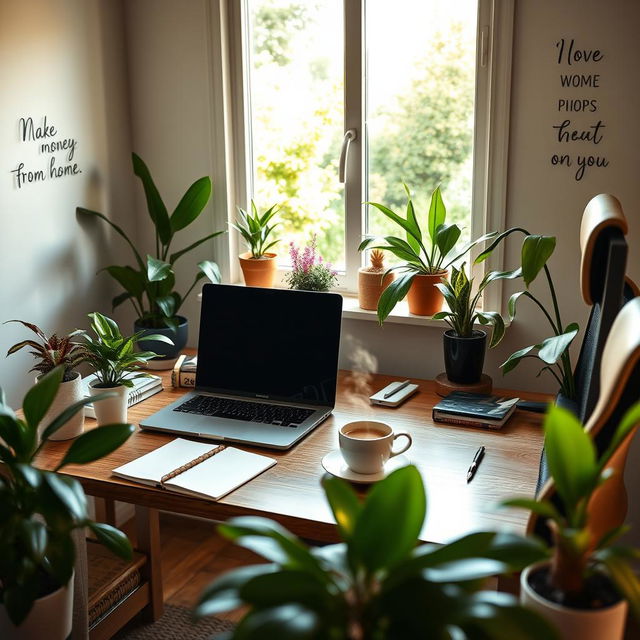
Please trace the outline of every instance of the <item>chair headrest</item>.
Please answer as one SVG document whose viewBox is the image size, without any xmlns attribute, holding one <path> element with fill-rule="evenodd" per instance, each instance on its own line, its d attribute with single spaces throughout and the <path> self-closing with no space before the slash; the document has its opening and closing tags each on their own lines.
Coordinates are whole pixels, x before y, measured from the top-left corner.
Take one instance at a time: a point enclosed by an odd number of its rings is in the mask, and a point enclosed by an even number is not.
<svg viewBox="0 0 640 640">
<path fill-rule="evenodd" d="M 585 303 L 591 306 L 598 297 L 598 292 L 592 290 L 593 285 L 592 268 L 601 268 L 602 265 L 593 265 L 595 247 L 598 240 L 606 230 L 614 228 L 621 230 L 625 236 L 628 231 L 628 225 L 620 203 L 615 197 L 609 194 L 599 194 L 590 200 L 585 209 L 582 217 L 580 233 L 581 259 L 581 291 Z"/>
</svg>

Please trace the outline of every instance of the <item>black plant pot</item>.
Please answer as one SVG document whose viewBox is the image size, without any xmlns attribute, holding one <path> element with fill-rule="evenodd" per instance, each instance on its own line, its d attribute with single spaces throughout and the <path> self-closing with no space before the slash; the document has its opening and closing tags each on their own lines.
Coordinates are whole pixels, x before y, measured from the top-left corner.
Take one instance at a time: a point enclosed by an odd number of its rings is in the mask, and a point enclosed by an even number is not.
<svg viewBox="0 0 640 640">
<path fill-rule="evenodd" d="M 443 335 L 444 356 L 445 368 L 448 379 L 452 382 L 463 384 L 471 384 L 479 382 L 482 374 L 486 347 L 486 332 L 481 330 L 474 330 L 471 337 L 460 337 L 452 330 L 447 330 Z"/>
<path fill-rule="evenodd" d="M 188 337 L 188 319 L 182 316 L 175 316 L 179 322 L 177 332 L 168 327 L 156 328 L 148 328 L 141 325 L 136 321 L 134 325 L 134 332 L 142 331 L 145 335 L 154 334 L 159 334 L 165 336 L 174 342 L 173 346 L 164 342 L 152 340 L 144 341 L 138 345 L 141 350 L 154 352 L 159 355 L 161 359 L 172 359 L 177 358 L 186 345 Z"/>
</svg>

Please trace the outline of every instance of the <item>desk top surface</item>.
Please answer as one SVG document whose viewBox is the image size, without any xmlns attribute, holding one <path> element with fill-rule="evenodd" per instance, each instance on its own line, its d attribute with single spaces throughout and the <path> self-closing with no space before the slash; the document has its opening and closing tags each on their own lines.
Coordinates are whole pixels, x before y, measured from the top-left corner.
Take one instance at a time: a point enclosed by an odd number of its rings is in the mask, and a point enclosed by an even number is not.
<svg viewBox="0 0 640 640">
<path fill-rule="evenodd" d="M 193 498 L 133 483 L 113 476 L 111 470 L 167 443 L 173 436 L 138 429 L 122 447 L 102 460 L 83 466 L 67 466 L 64 471 L 80 480 L 89 494 L 161 509 L 220 520 L 239 515 L 259 515 L 276 519 L 300 536 L 317 541 L 337 540 L 333 518 L 319 483 L 324 471 L 321 464 L 322 457 L 338 445 L 338 429 L 347 422 L 358 419 L 374 419 L 386 422 L 396 430 L 409 431 L 413 438 L 413 446 L 406 454 L 421 472 L 427 489 L 428 513 L 421 537 L 425 541 L 441 543 L 473 531 L 499 528 L 524 533 L 527 519 L 525 511 L 496 508 L 500 500 L 516 496 L 533 496 L 543 438 L 540 415 L 518 410 L 501 431 L 433 424 L 430 408 L 439 401 L 432 381 L 412 380 L 419 385 L 419 392 L 398 408 L 371 407 L 367 396 L 397 378 L 377 374 L 361 379 L 346 371 L 340 371 L 337 403 L 334 414 L 289 451 L 260 451 L 277 459 L 275 466 L 217 502 Z M 171 389 L 169 372 L 163 372 L 164 391 L 129 409 L 129 421 L 135 423 L 174 400 L 185 391 Z M 68 442 L 48 442 L 38 457 L 41 468 L 52 469 L 69 446 Z M 486 446 L 486 455 L 472 482 L 467 485 L 466 472 L 479 445 Z M 540 394 L 513 392 L 518 396 L 535 400 L 548 399 Z M 85 429 L 95 428 L 95 420 L 86 419 Z"/>
</svg>

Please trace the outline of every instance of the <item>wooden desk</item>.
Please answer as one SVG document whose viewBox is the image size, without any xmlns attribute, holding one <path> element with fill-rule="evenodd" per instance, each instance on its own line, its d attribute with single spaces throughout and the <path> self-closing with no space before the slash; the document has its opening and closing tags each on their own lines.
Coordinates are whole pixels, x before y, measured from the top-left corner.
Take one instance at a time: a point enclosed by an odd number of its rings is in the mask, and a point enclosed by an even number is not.
<svg viewBox="0 0 640 640">
<path fill-rule="evenodd" d="M 337 430 L 346 422 L 369 417 L 389 423 L 394 429 L 410 431 L 414 444 L 407 454 L 421 471 L 427 488 L 428 516 L 421 535 L 424 541 L 442 543 L 472 531 L 499 528 L 524 533 L 528 514 L 520 510 L 497 510 L 495 504 L 508 497 L 534 495 L 542 443 L 541 416 L 519 410 L 500 432 L 455 426 L 433 425 L 430 408 L 438 401 L 432 381 L 419 381 L 419 392 L 398 409 L 369 406 L 367 396 L 355 392 L 361 387 L 349 372 L 340 372 L 338 400 L 334 414 L 288 452 L 262 451 L 278 459 L 278 464 L 218 502 L 189 497 L 137 484 L 111 476 L 111 470 L 165 444 L 176 436 L 137 430 L 127 443 L 108 457 L 90 465 L 66 467 L 64 472 L 80 480 L 88 494 L 157 509 L 220 520 L 235 516 L 253 514 L 275 519 L 298 535 L 313 541 L 337 541 L 333 519 L 319 483 L 324 471 L 321 465 L 321 458 L 338 444 Z M 170 389 L 169 374 L 164 373 L 165 391 L 129 409 L 129 420 L 134 423 L 177 398 L 184 391 Z M 53 469 L 68 447 L 69 442 L 49 442 L 39 455 L 38 464 L 45 469 Z M 473 481 L 466 484 L 466 473 L 476 450 L 481 444 L 486 446 L 486 455 Z M 371 392 L 384 386 L 395 378 L 377 375 L 370 378 Z M 547 399 L 540 394 L 519 394 L 529 400 Z M 87 428 L 93 428 L 96 422 L 87 419 Z"/>
</svg>

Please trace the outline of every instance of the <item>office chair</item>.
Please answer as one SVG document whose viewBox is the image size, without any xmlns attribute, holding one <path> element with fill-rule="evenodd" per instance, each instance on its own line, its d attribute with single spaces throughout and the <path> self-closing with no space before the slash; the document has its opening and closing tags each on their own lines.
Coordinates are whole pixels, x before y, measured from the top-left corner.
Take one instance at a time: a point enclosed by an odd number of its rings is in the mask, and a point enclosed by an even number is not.
<svg viewBox="0 0 640 640">
<path fill-rule="evenodd" d="M 625 274 L 628 247 L 624 237 L 629 229 L 619 201 L 613 195 L 599 194 L 590 200 L 583 213 L 580 231 L 581 258 L 580 281 L 583 300 L 591 309 L 579 355 L 574 371 L 576 394 L 575 402 L 562 401 L 562 406 L 570 410 L 585 424 L 592 412 L 599 394 L 600 380 L 600 362 L 604 345 L 617 314 L 624 304 L 633 297 L 637 287 Z M 541 456 L 536 492 L 538 496 L 549 476 L 544 449 Z M 541 411 L 546 411 L 546 406 Z"/>
<path fill-rule="evenodd" d="M 585 426 L 595 443 L 600 454 L 606 449 L 625 412 L 640 399 L 640 303 L 640 298 L 636 297 L 622 308 L 613 323 L 602 354 L 600 369 L 600 389 L 596 404 Z M 628 452 L 633 436 L 640 425 L 636 426 L 621 443 L 607 465 L 617 472 L 596 491 L 589 505 L 592 532 L 597 540 L 608 531 L 624 522 L 627 510 L 627 496 L 624 481 L 624 469 Z M 528 525 L 528 533 L 533 531 L 548 538 L 548 530 L 544 522 L 532 513 Z M 547 480 L 540 493 L 541 499 L 550 499 L 557 503 L 557 496 L 552 480 Z"/>
</svg>

